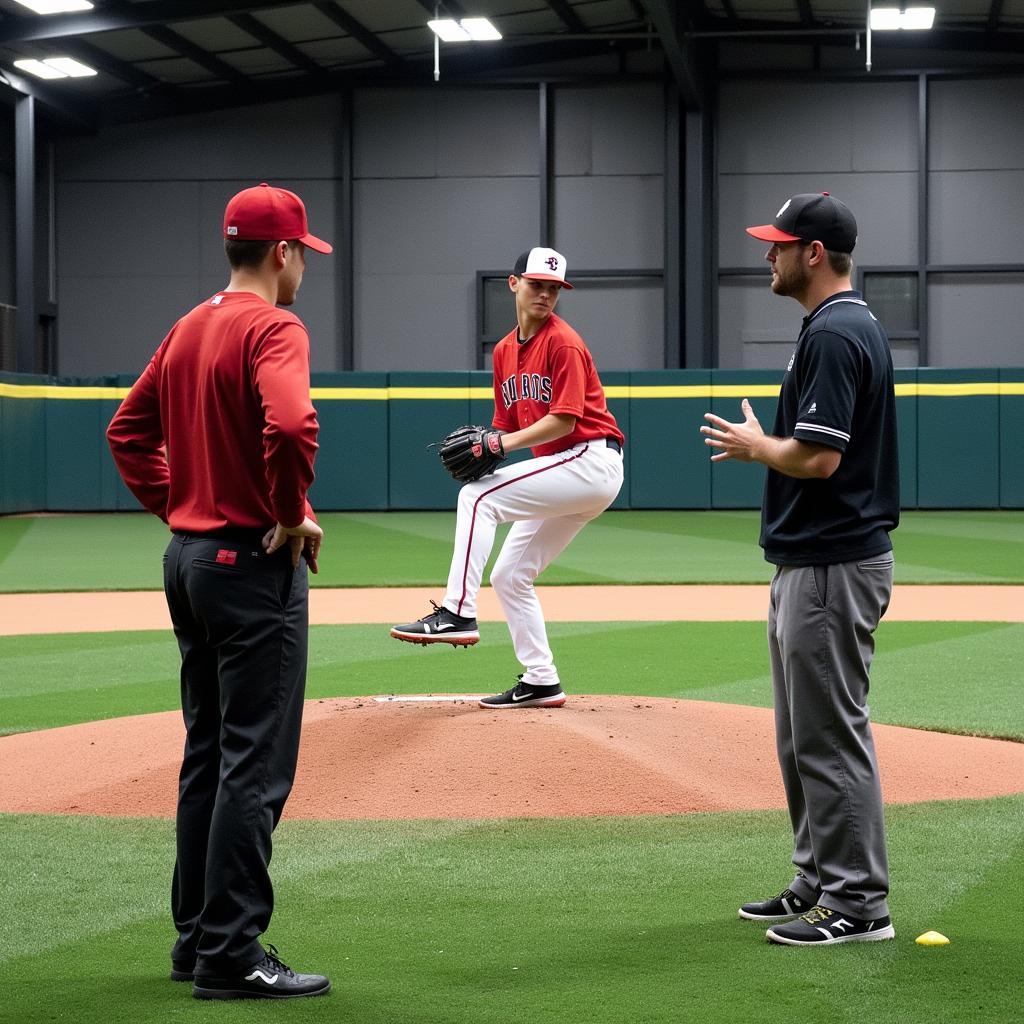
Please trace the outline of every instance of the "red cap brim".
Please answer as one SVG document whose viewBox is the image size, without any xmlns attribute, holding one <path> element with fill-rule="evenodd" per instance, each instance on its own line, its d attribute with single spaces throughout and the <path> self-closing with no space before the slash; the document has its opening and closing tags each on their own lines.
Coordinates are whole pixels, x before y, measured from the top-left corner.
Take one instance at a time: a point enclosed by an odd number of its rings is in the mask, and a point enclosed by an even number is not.
<svg viewBox="0 0 1024 1024">
<path fill-rule="evenodd" d="M 313 250 L 323 254 L 331 254 L 333 251 L 333 246 L 329 243 L 311 234 L 307 233 L 306 235 L 298 239 L 302 243 Z"/>
<path fill-rule="evenodd" d="M 745 228 L 748 234 L 755 238 L 766 241 L 774 242 L 797 241 L 801 240 L 800 236 L 793 235 L 782 231 L 770 224 Z"/>
<path fill-rule="evenodd" d="M 564 289 L 573 290 L 573 285 L 559 277 L 554 275 L 549 275 L 533 273 L 520 275 L 528 279 L 551 281 L 561 284 Z"/>
</svg>

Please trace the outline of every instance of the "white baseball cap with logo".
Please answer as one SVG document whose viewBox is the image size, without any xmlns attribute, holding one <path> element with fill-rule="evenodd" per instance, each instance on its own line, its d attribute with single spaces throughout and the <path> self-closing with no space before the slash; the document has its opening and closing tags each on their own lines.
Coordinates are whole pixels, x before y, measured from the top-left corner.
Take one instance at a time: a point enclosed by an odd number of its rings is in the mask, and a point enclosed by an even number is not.
<svg viewBox="0 0 1024 1024">
<path fill-rule="evenodd" d="M 532 279 L 558 282 L 563 288 L 571 290 L 574 286 L 565 280 L 566 266 L 566 261 L 563 255 L 551 248 L 536 247 L 521 255 L 517 260 L 513 272 L 514 276 Z"/>
</svg>

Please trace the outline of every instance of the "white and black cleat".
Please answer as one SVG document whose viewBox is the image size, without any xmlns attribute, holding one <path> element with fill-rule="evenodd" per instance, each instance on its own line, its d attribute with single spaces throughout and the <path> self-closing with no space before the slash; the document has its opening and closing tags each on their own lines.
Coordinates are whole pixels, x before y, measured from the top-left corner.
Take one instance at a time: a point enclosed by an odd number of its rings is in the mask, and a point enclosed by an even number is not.
<svg viewBox="0 0 1024 1024">
<path fill-rule="evenodd" d="M 459 616 L 445 607 L 430 601 L 435 611 L 427 616 L 412 623 L 394 626 L 390 631 L 390 636 L 403 641 L 424 645 L 443 643 L 458 647 L 469 647 L 479 642 L 479 629 L 475 618 Z"/>
</svg>

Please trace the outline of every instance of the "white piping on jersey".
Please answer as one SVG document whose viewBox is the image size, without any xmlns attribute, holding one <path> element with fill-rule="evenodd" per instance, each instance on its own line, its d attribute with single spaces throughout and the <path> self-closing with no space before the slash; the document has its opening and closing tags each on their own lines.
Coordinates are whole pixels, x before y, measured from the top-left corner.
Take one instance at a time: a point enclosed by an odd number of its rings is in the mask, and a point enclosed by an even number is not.
<svg viewBox="0 0 1024 1024">
<path fill-rule="evenodd" d="M 822 433 L 841 439 L 848 442 L 851 436 L 850 434 L 833 428 L 820 425 L 803 422 L 798 422 L 794 429 Z"/>
<path fill-rule="evenodd" d="M 863 306 L 867 306 L 866 301 L 860 299 L 848 298 L 838 298 L 827 303 L 816 311 L 811 318 L 812 319 L 816 318 L 821 313 L 831 306 L 840 303 L 849 303 L 858 304 Z"/>
</svg>

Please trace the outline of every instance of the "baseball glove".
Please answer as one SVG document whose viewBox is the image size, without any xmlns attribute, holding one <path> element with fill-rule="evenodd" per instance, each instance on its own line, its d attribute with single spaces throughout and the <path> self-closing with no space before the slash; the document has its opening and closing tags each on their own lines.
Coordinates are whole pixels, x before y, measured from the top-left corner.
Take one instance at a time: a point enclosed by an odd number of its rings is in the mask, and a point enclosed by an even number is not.
<svg viewBox="0 0 1024 1024">
<path fill-rule="evenodd" d="M 454 479 L 462 483 L 475 481 L 492 472 L 506 458 L 501 438 L 501 431 L 474 425 L 465 425 L 453 431 L 437 443 L 439 456 L 445 468 Z"/>
</svg>

